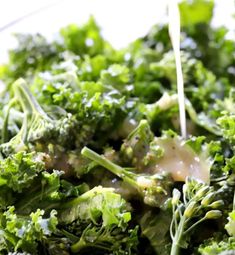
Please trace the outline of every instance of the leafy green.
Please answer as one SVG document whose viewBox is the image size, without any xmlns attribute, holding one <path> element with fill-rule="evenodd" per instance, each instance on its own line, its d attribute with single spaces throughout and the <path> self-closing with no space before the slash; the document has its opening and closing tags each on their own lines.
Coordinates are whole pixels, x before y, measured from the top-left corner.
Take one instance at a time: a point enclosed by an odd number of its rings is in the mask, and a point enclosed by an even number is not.
<svg viewBox="0 0 235 255">
<path fill-rule="evenodd" d="M 175 60 L 167 24 L 155 24 L 145 36 L 134 41 L 121 50 L 115 49 L 103 38 L 101 29 L 93 17 L 80 27 L 74 24 L 62 28 L 54 40 L 49 41 L 40 34 L 30 35 L 17 34 L 18 46 L 9 52 L 9 62 L 0 66 L 0 250 L 1 254 L 35 255 L 40 254 L 54 255 L 85 254 L 104 255 L 205 254 L 234 254 L 234 238 L 235 138 L 235 95 L 233 87 L 235 80 L 235 45 L 228 28 L 212 26 L 214 10 L 214 0 L 184 0 L 179 3 L 181 19 L 181 58 L 184 81 L 187 134 L 186 140 L 179 136 L 180 128 Z"/>
<path fill-rule="evenodd" d="M 45 164 L 43 158 L 46 156 L 42 153 L 34 153 L 36 152 L 28 153 L 22 151 L 12 155 L 5 159 L 0 162 L 0 186 L 5 186 L 15 191 L 22 192 L 22 189 L 30 186 L 38 174 L 44 170 Z"/>
<path fill-rule="evenodd" d="M 7 211 L 4 212 L 1 216 L 1 243 L 0 250 L 4 255 L 5 252 L 18 251 L 22 251 L 29 252 L 35 254 L 38 247 L 38 243 L 43 241 L 46 237 L 51 235 L 56 229 L 58 222 L 56 216 L 56 211 L 51 211 L 49 218 L 43 217 L 44 211 L 39 209 L 35 212 L 33 212 L 27 217 L 23 217 L 15 213 L 14 207 L 9 207 Z"/>
<path fill-rule="evenodd" d="M 162 211 L 158 213 L 157 213 L 153 211 L 149 211 L 145 213 L 144 213 L 140 220 L 140 226 L 142 231 L 142 235 L 146 237 L 149 241 L 154 250 L 157 254 L 162 254 L 166 255 L 170 253 L 170 242 L 169 231 L 171 219 L 168 212 Z"/>
<path fill-rule="evenodd" d="M 129 71 L 127 67 L 119 65 L 115 64 L 117 65 L 111 65 L 107 70 L 103 70 L 101 73 L 101 82 L 108 85 L 119 86 L 124 85 L 128 83 L 130 79 L 129 75 Z"/>
<path fill-rule="evenodd" d="M 18 46 L 14 50 L 10 50 L 9 55 L 9 65 L 5 66 L 2 76 L 6 79 L 11 81 L 11 82 L 23 76 L 30 75 L 36 70 L 45 70 L 50 67 L 53 61 L 59 58 L 57 53 L 58 49 L 57 43 L 50 43 L 40 34 L 30 35 L 32 34 L 15 34 L 16 39 L 18 42 Z"/>
<path fill-rule="evenodd" d="M 196 0 L 198 1 L 193 1 L 189 2 L 185 1 L 182 1 L 179 6 L 181 15 L 181 22 L 182 26 L 192 26 L 199 23 L 210 23 L 211 20 L 213 15 L 213 9 L 214 5 L 213 0 L 209 0 L 205 1 L 201 0 Z"/>
<path fill-rule="evenodd" d="M 212 238 L 208 240 L 202 245 L 200 245 L 199 249 L 199 253 L 203 255 L 207 255 L 220 254 L 220 255 L 233 254 L 233 253 L 235 249 L 235 242 L 234 238 L 228 238 L 223 240 L 219 242 L 215 239 Z"/>
<path fill-rule="evenodd" d="M 65 46 L 68 50 L 70 50 L 79 55 L 83 55 L 87 54 L 93 56 L 97 54 L 101 54 L 104 52 L 105 46 L 105 42 L 102 37 L 101 37 L 99 28 L 95 22 L 93 17 L 90 17 L 89 21 L 82 27 L 80 28 L 76 26 L 78 25 L 73 24 L 61 29 L 61 34 L 63 38 Z"/>
</svg>

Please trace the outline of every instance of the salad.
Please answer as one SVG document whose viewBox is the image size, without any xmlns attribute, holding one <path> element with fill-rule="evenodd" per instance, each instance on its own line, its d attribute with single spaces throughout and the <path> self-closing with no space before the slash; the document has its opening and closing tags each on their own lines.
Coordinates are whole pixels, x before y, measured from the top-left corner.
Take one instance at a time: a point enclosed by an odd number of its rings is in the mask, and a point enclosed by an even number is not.
<svg viewBox="0 0 235 255">
<path fill-rule="evenodd" d="M 185 103 L 187 122 L 187 138 L 182 138 L 180 134 L 179 116 L 175 61 L 167 24 L 154 25 L 146 36 L 138 39 L 122 50 L 115 50 L 102 36 L 99 27 L 92 16 L 84 26 L 70 25 L 61 29 L 57 40 L 50 42 L 40 34 L 15 34 L 19 46 L 9 52 L 9 63 L 0 66 L 0 76 L 4 86 L 1 92 L 0 107 L 0 254 L 30 255 L 66 255 L 71 254 L 100 255 L 198 255 L 235 255 L 235 121 L 235 41 L 227 38 L 228 31 L 225 27 L 213 28 L 211 24 L 214 5 L 212 0 L 182 1 L 179 5 L 181 17 L 181 57 L 185 88 Z"/>
</svg>

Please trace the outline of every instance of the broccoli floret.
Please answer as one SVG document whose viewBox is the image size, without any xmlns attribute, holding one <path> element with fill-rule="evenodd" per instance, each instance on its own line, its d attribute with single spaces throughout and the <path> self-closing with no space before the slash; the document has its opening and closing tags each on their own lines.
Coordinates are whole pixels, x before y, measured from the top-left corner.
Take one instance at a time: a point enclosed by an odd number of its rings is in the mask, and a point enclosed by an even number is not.
<svg viewBox="0 0 235 255">
<path fill-rule="evenodd" d="M 121 156 L 123 160 L 127 164 L 131 162 L 131 165 L 134 165 L 139 171 L 145 169 L 149 162 L 147 154 L 151 151 L 152 153 L 151 146 L 151 142 L 153 141 L 154 137 L 154 136 L 147 121 L 146 120 L 142 120 L 139 124 L 128 136 L 124 141 L 124 142 L 121 147 Z M 158 158 L 157 153 L 160 157 L 162 154 L 162 152 L 160 148 L 157 150 L 155 154 L 156 158 Z"/>
<path fill-rule="evenodd" d="M 12 88 L 14 95 L 15 100 L 18 102 L 23 111 L 24 115 L 22 125 L 20 131 L 9 141 L 1 145 L 1 149 L 4 154 L 8 155 L 12 153 L 27 149 L 31 145 L 37 142 L 43 142 L 48 143 L 54 140 L 57 144 L 62 145 L 68 144 L 74 139 L 73 134 L 76 132 L 72 131 L 77 123 L 75 118 L 70 114 L 66 114 L 62 117 L 58 119 L 53 119 L 44 111 L 35 98 L 31 93 L 26 83 L 23 79 L 19 79 L 13 84 Z"/>
<path fill-rule="evenodd" d="M 138 227 L 131 229 L 129 227 L 129 223 L 131 219 L 131 214 L 129 211 L 129 207 L 125 200 L 111 188 L 105 188 L 98 186 L 69 201 L 64 203 L 58 210 L 59 216 L 59 222 L 62 224 L 73 224 L 65 231 L 61 230 L 63 234 L 72 241 L 71 252 L 76 253 L 91 249 L 91 253 L 95 253 L 94 248 L 98 249 L 98 250 L 107 252 L 107 254 L 134 254 L 138 243 L 137 233 Z M 80 229 L 76 229 L 76 221 L 80 222 Z M 85 224 L 85 228 L 81 228 L 83 222 Z M 77 232 L 77 235 L 74 235 L 73 232 Z"/>
<path fill-rule="evenodd" d="M 107 169 L 111 172 L 116 175 L 131 186 L 135 188 L 143 199 L 144 203 L 149 204 L 147 205 L 154 206 L 158 207 L 163 205 L 164 201 L 169 197 L 170 187 L 172 183 L 170 176 L 167 174 L 156 174 L 152 175 L 144 174 L 136 174 L 121 167 L 115 164 L 109 160 L 86 147 L 84 147 L 81 152 L 82 155 L 90 159 Z"/>
<path fill-rule="evenodd" d="M 213 187 L 198 181 L 195 179 L 187 178 L 182 190 L 183 190 L 182 194 L 178 189 L 174 189 L 171 201 L 172 207 L 172 220 L 170 228 L 170 233 L 172 241 L 171 255 L 178 255 L 181 248 L 187 248 L 190 239 L 190 235 L 195 227 L 206 220 L 219 219 L 222 215 L 221 209 L 224 204 L 222 200 L 217 200 L 216 196 L 216 192 Z"/>
<path fill-rule="evenodd" d="M 26 131 L 25 129 L 25 140 L 28 142 L 35 141 L 33 140 L 38 140 L 43 137 L 45 139 L 50 136 L 50 134 L 55 127 L 55 122 L 46 114 L 33 96 L 30 92 L 28 87 L 26 83 L 23 79 L 18 79 L 13 85 L 13 89 L 15 96 L 19 102 L 22 108 L 27 120 L 27 126 L 28 130 Z"/>
</svg>

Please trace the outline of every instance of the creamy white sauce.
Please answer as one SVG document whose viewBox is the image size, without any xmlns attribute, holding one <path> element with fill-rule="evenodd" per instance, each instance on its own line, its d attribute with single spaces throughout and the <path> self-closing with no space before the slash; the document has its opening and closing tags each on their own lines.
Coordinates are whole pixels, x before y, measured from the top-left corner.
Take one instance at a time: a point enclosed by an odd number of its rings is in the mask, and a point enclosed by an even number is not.
<svg viewBox="0 0 235 255">
<path fill-rule="evenodd" d="M 210 177 L 210 166 L 211 166 L 210 162 L 206 159 L 204 155 L 198 155 L 183 141 L 176 137 L 171 139 L 169 138 L 166 139 L 162 138 L 158 138 L 157 141 L 158 145 L 164 150 L 164 155 L 159 160 L 155 166 L 154 172 L 169 172 L 172 176 L 175 181 L 185 181 L 186 177 L 189 176 L 193 177 L 206 183 L 209 183 Z"/>
</svg>

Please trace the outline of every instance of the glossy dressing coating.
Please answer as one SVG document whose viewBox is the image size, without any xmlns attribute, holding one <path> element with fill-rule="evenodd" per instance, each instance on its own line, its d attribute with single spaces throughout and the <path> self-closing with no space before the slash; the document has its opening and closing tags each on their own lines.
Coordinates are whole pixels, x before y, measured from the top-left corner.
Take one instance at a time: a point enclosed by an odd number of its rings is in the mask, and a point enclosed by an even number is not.
<svg viewBox="0 0 235 255">
<path fill-rule="evenodd" d="M 172 139 L 158 139 L 158 143 L 160 147 L 164 150 L 164 154 L 162 158 L 160 158 L 155 167 L 155 172 L 167 172 L 171 173 L 174 180 L 177 181 L 185 181 L 186 176 L 190 176 L 200 180 L 208 184 L 210 179 L 209 177 L 210 169 L 210 162 L 203 157 L 203 155 L 198 155 L 186 144 L 178 138 L 174 138 Z"/>
</svg>

